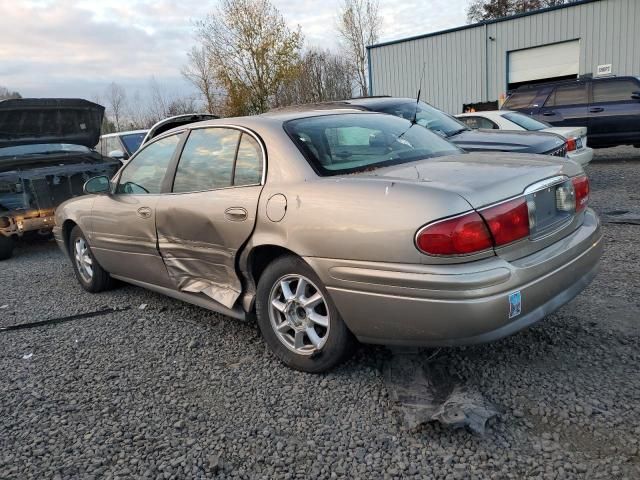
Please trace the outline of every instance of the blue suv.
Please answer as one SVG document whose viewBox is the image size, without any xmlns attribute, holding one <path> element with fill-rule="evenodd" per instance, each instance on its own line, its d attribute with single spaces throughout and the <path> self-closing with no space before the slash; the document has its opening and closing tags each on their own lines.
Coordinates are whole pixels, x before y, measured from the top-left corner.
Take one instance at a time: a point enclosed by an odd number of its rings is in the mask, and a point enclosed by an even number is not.
<svg viewBox="0 0 640 480">
<path fill-rule="evenodd" d="M 640 78 L 629 76 L 624 77 L 590 78 L 524 86 L 517 89 L 508 97 L 502 109 L 507 110 L 517 110 L 556 126 L 586 126 L 588 131 L 589 146 L 596 148 L 611 147 L 619 145 L 633 145 L 640 148 Z"/>
</svg>

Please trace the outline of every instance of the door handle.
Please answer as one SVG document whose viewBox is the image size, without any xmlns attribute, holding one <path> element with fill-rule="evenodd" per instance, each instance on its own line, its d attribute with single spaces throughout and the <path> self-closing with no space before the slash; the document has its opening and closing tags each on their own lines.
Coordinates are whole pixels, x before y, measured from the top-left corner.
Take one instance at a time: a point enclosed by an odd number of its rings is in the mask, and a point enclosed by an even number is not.
<svg viewBox="0 0 640 480">
<path fill-rule="evenodd" d="M 151 208 L 147 207 L 139 207 L 137 211 L 137 215 L 142 218 L 150 218 L 152 213 L 152 212 Z"/>
<path fill-rule="evenodd" d="M 600 107 L 592 107 L 594 108 L 590 108 L 589 111 L 591 113 L 596 113 L 604 111 L 604 108 Z"/>
<path fill-rule="evenodd" d="M 555 114 L 555 112 L 545 112 L 541 115 L 546 116 L 554 116 Z"/>
<path fill-rule="evenodd" d="M 225 210 L 225 216 L 228 220 L 235 221 L 243 221 L 247 219 L 248 215 L 247 210 L 241 207 L 231 207 Z"/>
</svg>

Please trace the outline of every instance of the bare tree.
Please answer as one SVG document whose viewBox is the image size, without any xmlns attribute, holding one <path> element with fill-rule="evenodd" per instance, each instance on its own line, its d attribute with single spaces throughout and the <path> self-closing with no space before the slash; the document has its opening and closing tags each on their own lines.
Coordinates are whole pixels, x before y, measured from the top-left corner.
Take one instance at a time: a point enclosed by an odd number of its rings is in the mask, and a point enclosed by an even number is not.
<svg viewBox="0 0 640 480">
<path fill-rule="evenodd" d="M 327 50 L 313 48 L 306 52 L 300 62 L 297 75 L 284 85 L 278 93 L 276 100 L 278 106 L 319 102 L 344 99 L 352 96 L 354 81 L 354 71 L 346 59 Z"/>
<path fill-rule="evenodd" d="M 556 6 L 573 2 L 578 0 L 472 0 L 467 9 L 467 19 L 469 23 L 478 22 L 484 20 L 496 19 L 527 12 L 543 8 Z"/>
<path fill-rule="evenodd" d="M 124 88 L 120 85 L 114 82 L 113 82 L 105 89 L 105 97 L 108 108 L 113 118 L 113 121 L 117 130 L 120 131 L 121 123 L 125 115 L 126 105 L 126 93 Z"/>
<path fill-rule="evenodd" d="M 11 99 L 18 99 L 22 98 L 21 94 L 16 91 L 9 91 L 6 87 L 2 86 L 0 86 L 0 100 Z"/>
<path fill-rule="evenodd" d="M 346 54 L 356 73 L 356 80 L 362 96 L 369 96 L 366 47 L 378 42 L 382 21 L 379 12 L 378 0 L 344 0 L 341 10 L 338 23 L 338 30 L 341 37 Z"/>
<path fill-rule="evenodd" d="M 226 113 L 233 115 L 260 113 L 268 110 L 279 88 L 295 74 L 303 39 L 300 29 L 291 30 L 278 10 L 267 0 L 222 0 L 220 7 L 198 23 L 198 35 L 206 51 L 208 60 L 213 70 L 217 86 L 222 88 L 225 94 Z"/>
<path fill-rule="evenodd" d="M 183 76 L 193 84 L 200 92 L 205 102 L 208 113 L 214 113 L 216 86 L 214 67 L 211 61 L 206 48 L 202 46 L 198 47 L 194 46 L 189 54 L 187 52 L 188 62 L 183 68 L 181 72 Z"/>
</svg>

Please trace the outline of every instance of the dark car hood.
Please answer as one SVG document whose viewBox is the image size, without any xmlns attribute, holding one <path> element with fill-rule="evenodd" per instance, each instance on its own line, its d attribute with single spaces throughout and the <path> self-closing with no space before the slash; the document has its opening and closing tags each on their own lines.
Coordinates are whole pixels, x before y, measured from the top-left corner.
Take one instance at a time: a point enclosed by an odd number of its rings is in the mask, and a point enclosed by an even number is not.
<svg viewBox="0 0 640 480">
<path fill-rule="evenodd" d="M 468 151 L 497 151 L 517 153 L 546 153 L 561 147 L 564 143 L 564 139 L 555 134 L 536 132 L 507 132 L 496 130 L 467 130 L 446 139 Z"/>
<path fill-rule="evenodd" d="M 81 145 L 91 148 L 98 144 L 104 111 L 103 106 L 82 99 L 36 98 L 12 99 L 0 101 L 0 148 L 19 145 L 51 143 L 63 143 Z"/>
</svg>

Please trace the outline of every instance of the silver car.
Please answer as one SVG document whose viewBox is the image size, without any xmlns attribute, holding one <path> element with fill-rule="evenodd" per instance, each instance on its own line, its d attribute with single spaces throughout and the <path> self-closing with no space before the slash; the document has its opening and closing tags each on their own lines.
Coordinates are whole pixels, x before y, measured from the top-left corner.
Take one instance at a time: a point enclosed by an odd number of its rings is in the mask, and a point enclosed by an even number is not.
<svg viewBox="0 0 640 480">
<path fill-rule="evenodd" d="M 315 373 L 333 367 L 352 350 L 354 340 L 391 345 L 447 346 L 493 341 L 529 326 L 576 296 L 595 276 L 603 247 L 599 219 L 588 206 L 589 183 L 580 165 L 545 156 L 490 153 L 466 154 L 443 138 L 407 120 L 389 115 L 347 110 L 302 110 L 189 124 L 164 133 L 143 146 L 113 178 L 95 177 L 84 186 L 89 195 L 66 202 L 56 212 L 55 236 L 62 250 L 70 256 L 79 283 L 90 292 L 108 289 L 116 278 L 237 318 L 255 318 L 268 345 L 286 365 Z"/>
</svg>

